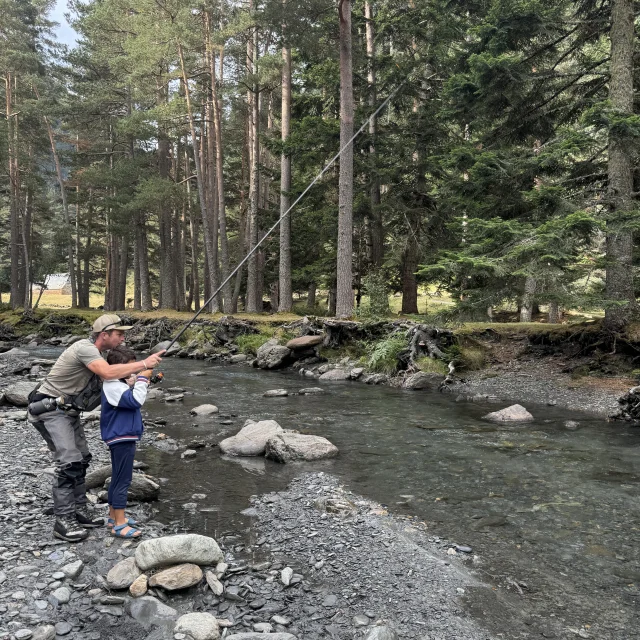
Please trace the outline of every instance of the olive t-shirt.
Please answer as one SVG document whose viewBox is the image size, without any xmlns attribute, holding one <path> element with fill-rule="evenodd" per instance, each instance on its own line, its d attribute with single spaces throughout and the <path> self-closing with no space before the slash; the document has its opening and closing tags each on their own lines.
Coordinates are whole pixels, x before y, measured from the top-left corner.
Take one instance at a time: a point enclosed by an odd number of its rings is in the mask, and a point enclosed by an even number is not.
<svg viewBox="0 0 640 640">
<path fill-rule="evenodd" d="M 88 339 L 84 339 L 75 343 L 65 350 L 59 357 L 39 389 L 39 393 L 54 397 L 65 395 L 77 395 L 88 383 L 93 373 L 88 369 L 87 365 L 101 358 L 100 352 L 92 341 Z"/>
</svg>

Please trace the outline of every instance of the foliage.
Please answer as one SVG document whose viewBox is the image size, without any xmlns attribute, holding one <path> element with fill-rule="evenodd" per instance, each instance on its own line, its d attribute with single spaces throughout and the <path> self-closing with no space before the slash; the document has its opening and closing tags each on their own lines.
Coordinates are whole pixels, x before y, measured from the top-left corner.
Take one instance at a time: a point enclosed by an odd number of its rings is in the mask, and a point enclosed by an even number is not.
<svg viewBox="0 0 640 640">
<path fill-rule="evenodd" d="M 240 352 L 249 355 L 256 355 L 258 349 L 269 340 L 273 337 L 273 332 L 268 332 L 264 330 L 256 334 L 246 334 L 238 336 L 235 341 L 240 350 Z"/>
<path fill-rule="evenodd" d="M 366 368 L 371 371 L 390 375 L 396 372 L 398 368 L 398 358 L 402 353 L 407 351 L 408 347 L 406 338 L 403 335 L 393 334 L 386 338 L 373 343 L 367 347 L 367 351 Z"/>
<path fill-rule="evenodd" d="M 443 375 L 447 375 L 448 369 L 447 364 L 441 360 L 434 358 L 427 357 L 423 357 L 416 360 L 416 365 L 420 371 L 428 373 L 435 373 Z"/>
</svg>

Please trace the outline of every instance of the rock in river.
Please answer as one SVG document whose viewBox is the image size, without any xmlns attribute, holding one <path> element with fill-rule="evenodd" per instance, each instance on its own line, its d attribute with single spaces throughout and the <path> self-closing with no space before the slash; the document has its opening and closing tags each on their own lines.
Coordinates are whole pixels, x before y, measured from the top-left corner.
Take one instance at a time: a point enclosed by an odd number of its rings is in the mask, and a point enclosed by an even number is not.
<svg viewBox="0 0 640 640">
<path fill-rule="evenodd" d="M 285 365 L 291 354 L 291 350 L 284 346 L 278 345 L 276 340 L 269 340 L 256 351 L 258 367 L 264 369 L 273 369 L 281 367 Z"/>
<path fill-rule="evenodd" d="M 289 395 L 289 394 L 288 390 L 284 389 L 272 389 L 274 390 L 269 390 L 264 393 L 263 396 L 266 397 L 285 397 Z"/>
<path fill-rule="evenodd" d="M 219 627 L 216 618 L 212 615 L 208 613 L 188 613 L 179 618 L 174 629 L 174 633 L 183 633 L 194 640 L 216 640 L 220 637 Z"/>
<path fill-rule="evenodd" d="M 218 407 L 214 405 L 210 404 L 203 404 L 191 410 L 190 413 L 191 415 L 202 416 L 206 416 L 218 413 L 219 411 Z"/>
<path fill-rule="evenodd" d="M 28 404 L 28 396 L 35 387 L 37 383 L 35 382 L 20 381 L 10 386 L 4 391 L 4 399 L 6 403 L 16 406 L 26 407 Z"/>
<path fill-rule="evenodd" d="M 337 381 L 346 380 L 350 379 L 350 370 L 348 371 L 344 369 L 330 369 L 321 375 L 319 379 L 322 381 Z"/>
<path fill-rule="evenodd" d="M 178 563 L 191 563 L 199 565 L 214 565 L 223 560 L 223 555 L 216 541 L 211 537 L 195 534 L 182 534 L 141 541 L 135 552 L 136 563 L 141 570 L 145 571 L 155 568 Z"/>
<path fill-rule="evenodd" d="M 148 583 L 150 587 L 161 587 L 169 591 L 184 589 L 199 583 L 202 579 L 203 573 L 199 566 L 194 564 L 181 564 L 161 571 L 151 576 Z"/>
<path fill-rule="evenodd" d="M 498 422 L 528 422 L 534 420 L 534 418 L 523 406 L 516 404 L 504 409 L 487 414 L 482 418 Z"/>
<path fill-rule="evenodd" d="M 402 385 L 402 387 L 406 389 L 417 390 L 430 389 L 437 390 L 445 377 L 440 374 L 424 372 L 420 371 L 406 377 Z"/>
<path fill-rule="evenodd" d="M 237 434 L 220 442 L 219 447 L 223 454 L 238 456 L 258 456 L 264 454 L 267 440 L 279 433 L 282 433 L 283 429 L 278 423 L 273 420 L 266 420 L 248 424 L 241 429 Z"/>
<path fill-rule="evenodd" d="M 117 563 L 108 573 L 106 578 L 109 588 L 114 589 L 125 589 L 131 586 L 142 573 L 136 564 L 134 557 L 130 557 Z"/>
<path fill-rule="evenodd" d="M 268 440 L 266 444 L 266 457 L 281 463 L 285 463 L 298 460 L 308 461 L 327 458 L 331 458 L 337 456 L 339 452 L 338 448 L 325 438 L 318 436 L 286 432 L 275 435 Z"/>
</svg>

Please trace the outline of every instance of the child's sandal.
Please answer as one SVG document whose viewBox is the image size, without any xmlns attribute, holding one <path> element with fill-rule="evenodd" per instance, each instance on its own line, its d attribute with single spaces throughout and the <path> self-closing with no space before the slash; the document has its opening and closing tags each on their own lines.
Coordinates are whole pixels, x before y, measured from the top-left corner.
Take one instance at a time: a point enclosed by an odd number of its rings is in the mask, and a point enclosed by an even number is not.
<svg viewBox="0 0 640 640">
<path fill-rule="evenodd" d="M 128 523 L 124 523 L 124 524 L 112 527 L 112 536 L 120 538 L 138 538 L 142 536 L 142 531 L 134 527 L 131 527 Z M 122 532 L 127 528 L 129 529 L 126 533 Z"/>
<path fill-rule="evenodd" d="M 107 528 L 111 529 L 113 528 L 115 524 L 115 520 L 114 519 L 109 517 L 107 520 Z M 126 524 L 127 524 L 131 526 L 138 524 L 136 520 L 132 518 L 126 518 Z"/>
</svg>

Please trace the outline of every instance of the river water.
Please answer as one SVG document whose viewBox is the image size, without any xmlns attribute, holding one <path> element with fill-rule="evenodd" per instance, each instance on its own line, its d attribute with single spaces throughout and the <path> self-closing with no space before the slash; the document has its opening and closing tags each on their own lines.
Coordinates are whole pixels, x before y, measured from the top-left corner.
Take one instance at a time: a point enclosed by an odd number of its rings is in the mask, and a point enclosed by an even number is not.
<svg viewBox="0 0 640 640">
<path fill-rule="evenodd" d="M 265 372 L 242 366 L 220 366 L 198 361 L 164 360 L 165 387 L 183 387 L 188 393 L 182 403 L 149 402 L 144 406 L 150 417 L 168 420 L 162 431 L 185 446 L 196 439 L 214 443 L 237 432 L 246 419 L 276 419 L 281 426 L 328 437 L 340 450 L 340 457 L 330 461 L 281 465 L 262 459 L 224 459 L 215 448 L 200 449 L 195 460 L 183 461 L 178 454 L 163 453 L 152 446 L 142 450 L 140 457 L 150 464 L 150 474 L 167 479 L 157 518 L 182 528 L 219 535 L 229 531 L 251 531 L 251 521 L 239 513 L 249 506 L 248 496 L 283 488 L 292 477 L 304 471 L 324 471 L 338 476 L 351 490 L 386 504 L 392 513 L 416 516 L 427 523 L 434 536 L 472 547 L 478 557 L 473 566 L 480 578 L 497 586 L 506 594 L 527 604 L 526 614 L 558 616 L 588 635 L 590 627 L 599 630 L 597 638 L 640 638 L 638 615 L 640 588 L 640 428 L 607 423 L 600 419 L 525 402 L 537 420 L 525 425 L 492 425 L 481 416 L 502 406 L 456 403 L 450 395 L 370 386 L 352 382 L 312 383 L 293 373 Z M 292 392 L 311 384 L 325 387 L 326 395 L 265 398 L 261 395 L 268 389 L 285 388 Z M 202 403 L 214 403 L 221 409 L 217 417 L 193 418 L 188 410 Z M 486 614 L 486 601 L 469 604 L 479 618 Z M 576 429 L 565 426 L 567 419 L 580 422 Z M 182 504 L 195 502 L 198 508 L 186 510 Z M 206 371 L 206 377 L 191 376 L 193 371 Z M 192 498 L 193 494 L 206 494 L 206 498 Z"/>
</svg>

